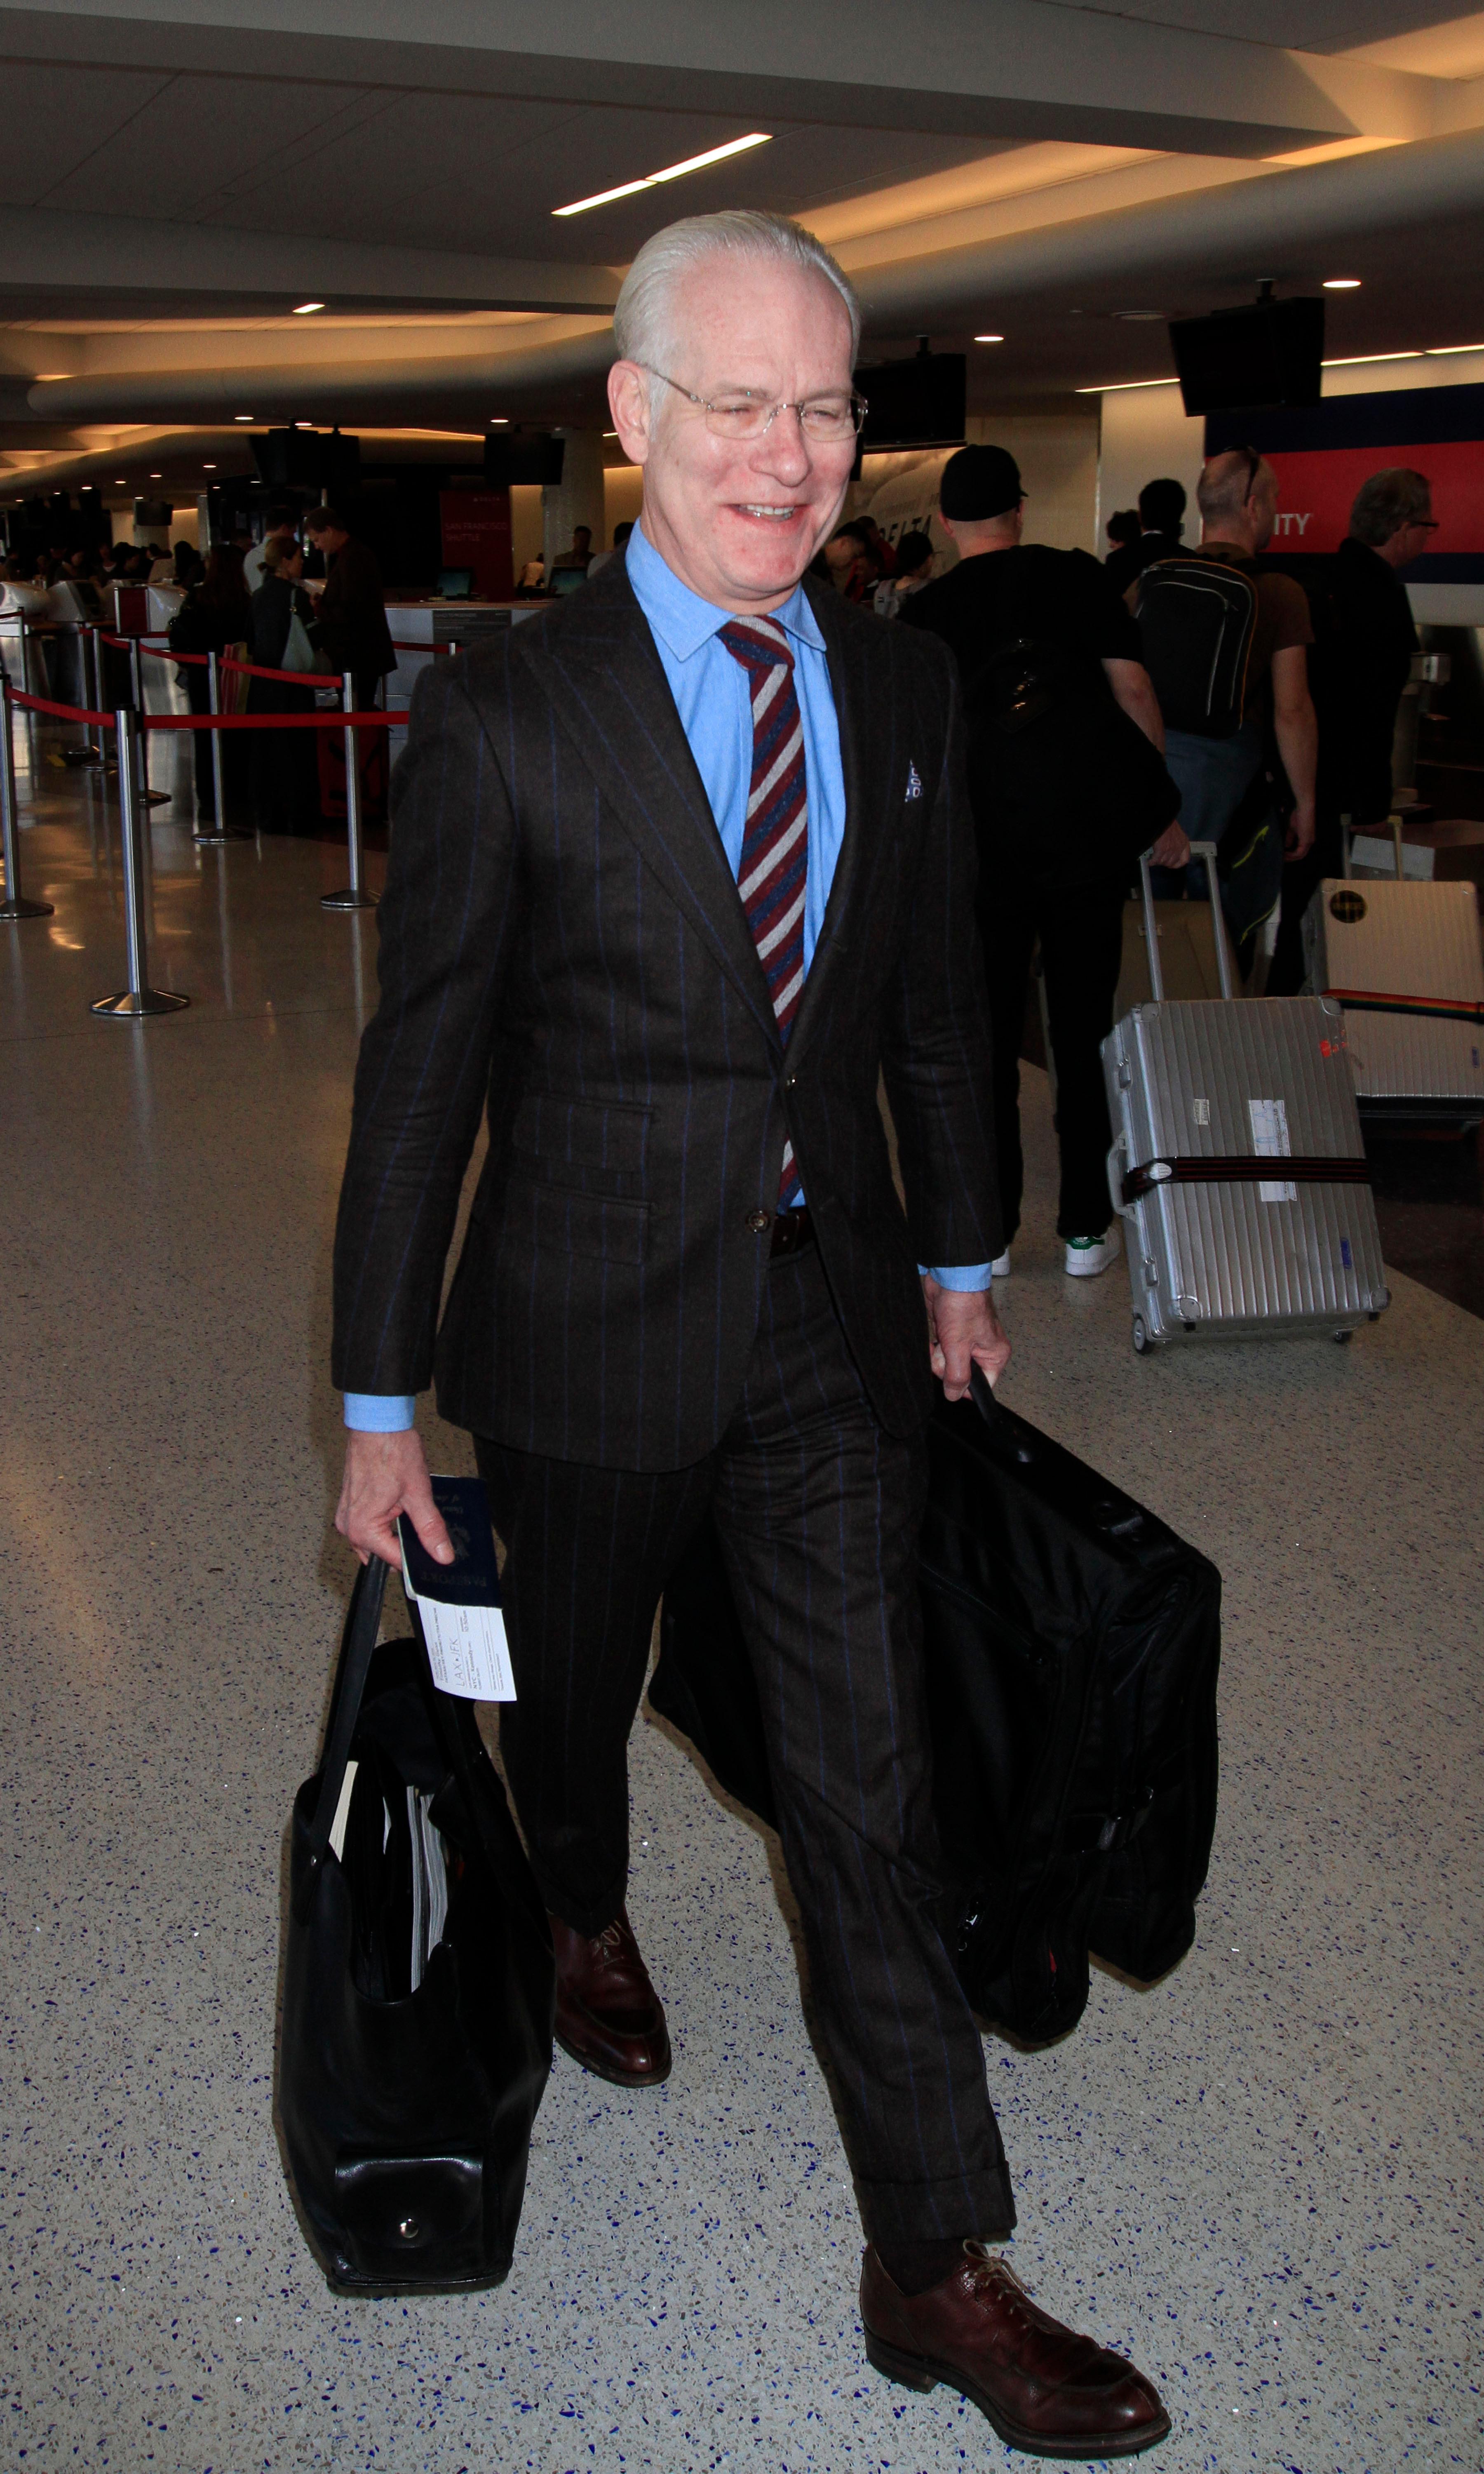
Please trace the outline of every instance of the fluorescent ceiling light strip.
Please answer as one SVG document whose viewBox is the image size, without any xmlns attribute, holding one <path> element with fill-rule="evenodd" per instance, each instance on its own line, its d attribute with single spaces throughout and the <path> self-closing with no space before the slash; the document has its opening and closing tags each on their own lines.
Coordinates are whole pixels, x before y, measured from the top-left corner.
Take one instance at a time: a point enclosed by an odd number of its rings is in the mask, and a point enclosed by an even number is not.
<svg viewBox="0 0 1484 2474">
<path fill-rule="evenodd" d="M 1425 356 L 1421 351 L 1412 350 L 1324 360 L 1321 367 L 1327 368 L 1367 365 Z"/>
<path fill-rule="evenodd" d="M 1460 354 L 1484 352 L 1484 344 L 1477 344 L 1471 346 L 1466 346 L 1440 348 L 1425 348 L 1424 357 L 1445 357 Z"/>
<path fill-rule="evenodd" d="M 1115 382 L 1100 385 L 1084 386 L 1075 390 L 1078 394 L 1100 394 L 1108 392 L 1135 391 L 1138 389 L 1178 385 L 1179 381 L 1175 376 L 1153 380 L 1141 381 Z"/>
<path fill-rule="evenodd" d="M 741 153 L 772 141 L 772 133 L 752 133 L 649 175 L 555 209 L 552 213 L 559 218 L 570 217 L 690 174 Z"/>
</svg>

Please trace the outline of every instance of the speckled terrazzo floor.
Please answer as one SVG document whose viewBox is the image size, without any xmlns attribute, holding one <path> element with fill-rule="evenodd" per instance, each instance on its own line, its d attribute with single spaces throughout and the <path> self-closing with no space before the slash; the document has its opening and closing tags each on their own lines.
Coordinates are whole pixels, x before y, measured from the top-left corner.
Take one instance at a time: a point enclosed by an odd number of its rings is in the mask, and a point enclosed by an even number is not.
<svg viewBox="0 0 1484 2474">
<path fill-rule="evenodd" d="M 634 1917 L 669 2005 L 678 2067 L 666 2089 L 633 2100 L 558 2060 L 538 2132 L 518 2260 L 507 2288 L 477 2300 L 350 2305 L 332 2299 L 299 2239 L 269 2119 L 282 1838 L 292 1789 L 311 1762 L 347 1566 L 331 1529 L 338 1408 L 323 1380 L 329 1225 L 373 931 L 318 910 L 334 853 L 284 844 L 195 855 L 167 809 L 156 814 L 156 975 L 196 993 L 191 1012 L 140 1029 L 90 1020 L 85 1000 L 118 984 L 121 943 L 105 821 L 84 786 L 44 766 L 25 860 L 56 920 L 0 932 L 0 1280 L 8 1340 L 0 1491 L 5 2062 L 0 2182 L 6 2238 L 4 2464 L 223 2474 L 326 2467 L 344 2474 L 568 2474 L 571 2468 L 902 2474 L 1016 2462 L 953 2396 L 909 2397 L 865 2366 L 852 2304 L 859 2239 L 832 2117 L 801 2020 L 794 1953 L 763 1836 L 730 1813 L 658 1727 L 635 1728 Z M 1124 1273 L 1074 1289 L 1055 1268 L 1043 1080 L 1028 1071 L 1034 1196 L 1004 1302 L 1018 1351 L 1006 1396 L 1128 1485 L 1214 1556 L 1227 1579 L 1223 1808 L 1198 1947 L 1170 1982 L 1143 1995 L 1100 1976 L 1082 2029 L 1053 2053 L 986 2048 L 1022 2211 L 1015 2265 L 1044 2301 L 1134 2353 L 1164 2389 L 1176 2431 L 1151 2462 L 1177 2474 L 1424 2474 L 1480 2463 L 1480 1414 L 1484 1324 L 1402 1278 L 1390 1315 L 1345 1351 L 1326 1344 L 1135 1361 Z M 467 1466 L 463 1440 L 432 1428 L 436 1465 Z"/>
</svg>

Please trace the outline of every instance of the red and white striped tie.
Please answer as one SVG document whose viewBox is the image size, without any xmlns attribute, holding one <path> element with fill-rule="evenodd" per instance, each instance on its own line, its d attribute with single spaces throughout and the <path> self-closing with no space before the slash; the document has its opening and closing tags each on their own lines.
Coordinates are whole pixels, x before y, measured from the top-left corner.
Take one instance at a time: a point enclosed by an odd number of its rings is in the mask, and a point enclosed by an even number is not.
<svg viewBox="0 0 1484 2474">
<path fill-rule="evenodd" d="M 768 983 L 781 1037 L 786 1045 L 805 979 L 803 925 L 807 876 L 807 797 L 802 720 L 795 681 L 794 658 L 784 630 L 770 618 L 731 619 L 718 631 L 720 641 L 749 674 L 754 749 L 737 885 Z M 791 1142 L 785 1146 L 779 1190 L 779 1207 L 787 1207 L 800 1189 Z"/>
</svg>

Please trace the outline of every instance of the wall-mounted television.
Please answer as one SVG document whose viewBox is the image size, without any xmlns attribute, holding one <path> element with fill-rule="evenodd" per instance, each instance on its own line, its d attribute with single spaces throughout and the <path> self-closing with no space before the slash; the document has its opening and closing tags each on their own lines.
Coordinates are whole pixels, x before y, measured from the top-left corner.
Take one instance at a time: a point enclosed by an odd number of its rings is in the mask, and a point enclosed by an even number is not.
<svg viewBox="0 0 1484 2474">
<path fill-rule="evenodd" d="M 488 486 L 497 489 L 535 485 L 556 487 L 562 482 L 564 455 L 564 439 L 544 431 L 515 431 L 487 438 L 485 445 L 485 479 Z"/>
<path fill-rule="evenodd" d="M 853 376 L 856 391 L 866 399 L 868 409 L 860 436 L 861 452 L 960 445 L 965 437 L 967 393 L 967 356 L 960 354 L 919 352 L 913 358 L 858 368 Z"/>
<path fill-rule="evenodd" d="M 1198 318 L 1171 321 L 1168 331 L 1186 414 L 1195 415 L 1249 408 L 1315 405 L 1321 400 L 1321 374 L 1324 347 L 1324 302 L 1317 296 L 1282 300 L 1269 299 Z"/>
</svg>

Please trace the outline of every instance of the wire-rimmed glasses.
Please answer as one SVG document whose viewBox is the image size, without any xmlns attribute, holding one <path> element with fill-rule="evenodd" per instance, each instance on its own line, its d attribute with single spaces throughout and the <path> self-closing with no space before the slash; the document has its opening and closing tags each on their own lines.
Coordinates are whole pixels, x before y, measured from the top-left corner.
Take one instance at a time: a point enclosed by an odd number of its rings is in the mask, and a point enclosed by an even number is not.
<svg viewBox="0 0 1484 2474">
<path fill-rule="evenodd" d="M 714 400 L 704 399 L 649 363 L 640 365 L 703 411 L 707 428 L 716 435 L 744 443 L 766 435 L 778 412 L 795 411 L 802 435 L 815 444 L 840 443 L 858 435 L 868 409 L 866 400 L 856 393 L 828 394 L 800 401 L 770 400 L 752 390 L 739 389 Z"/>
</svg>

